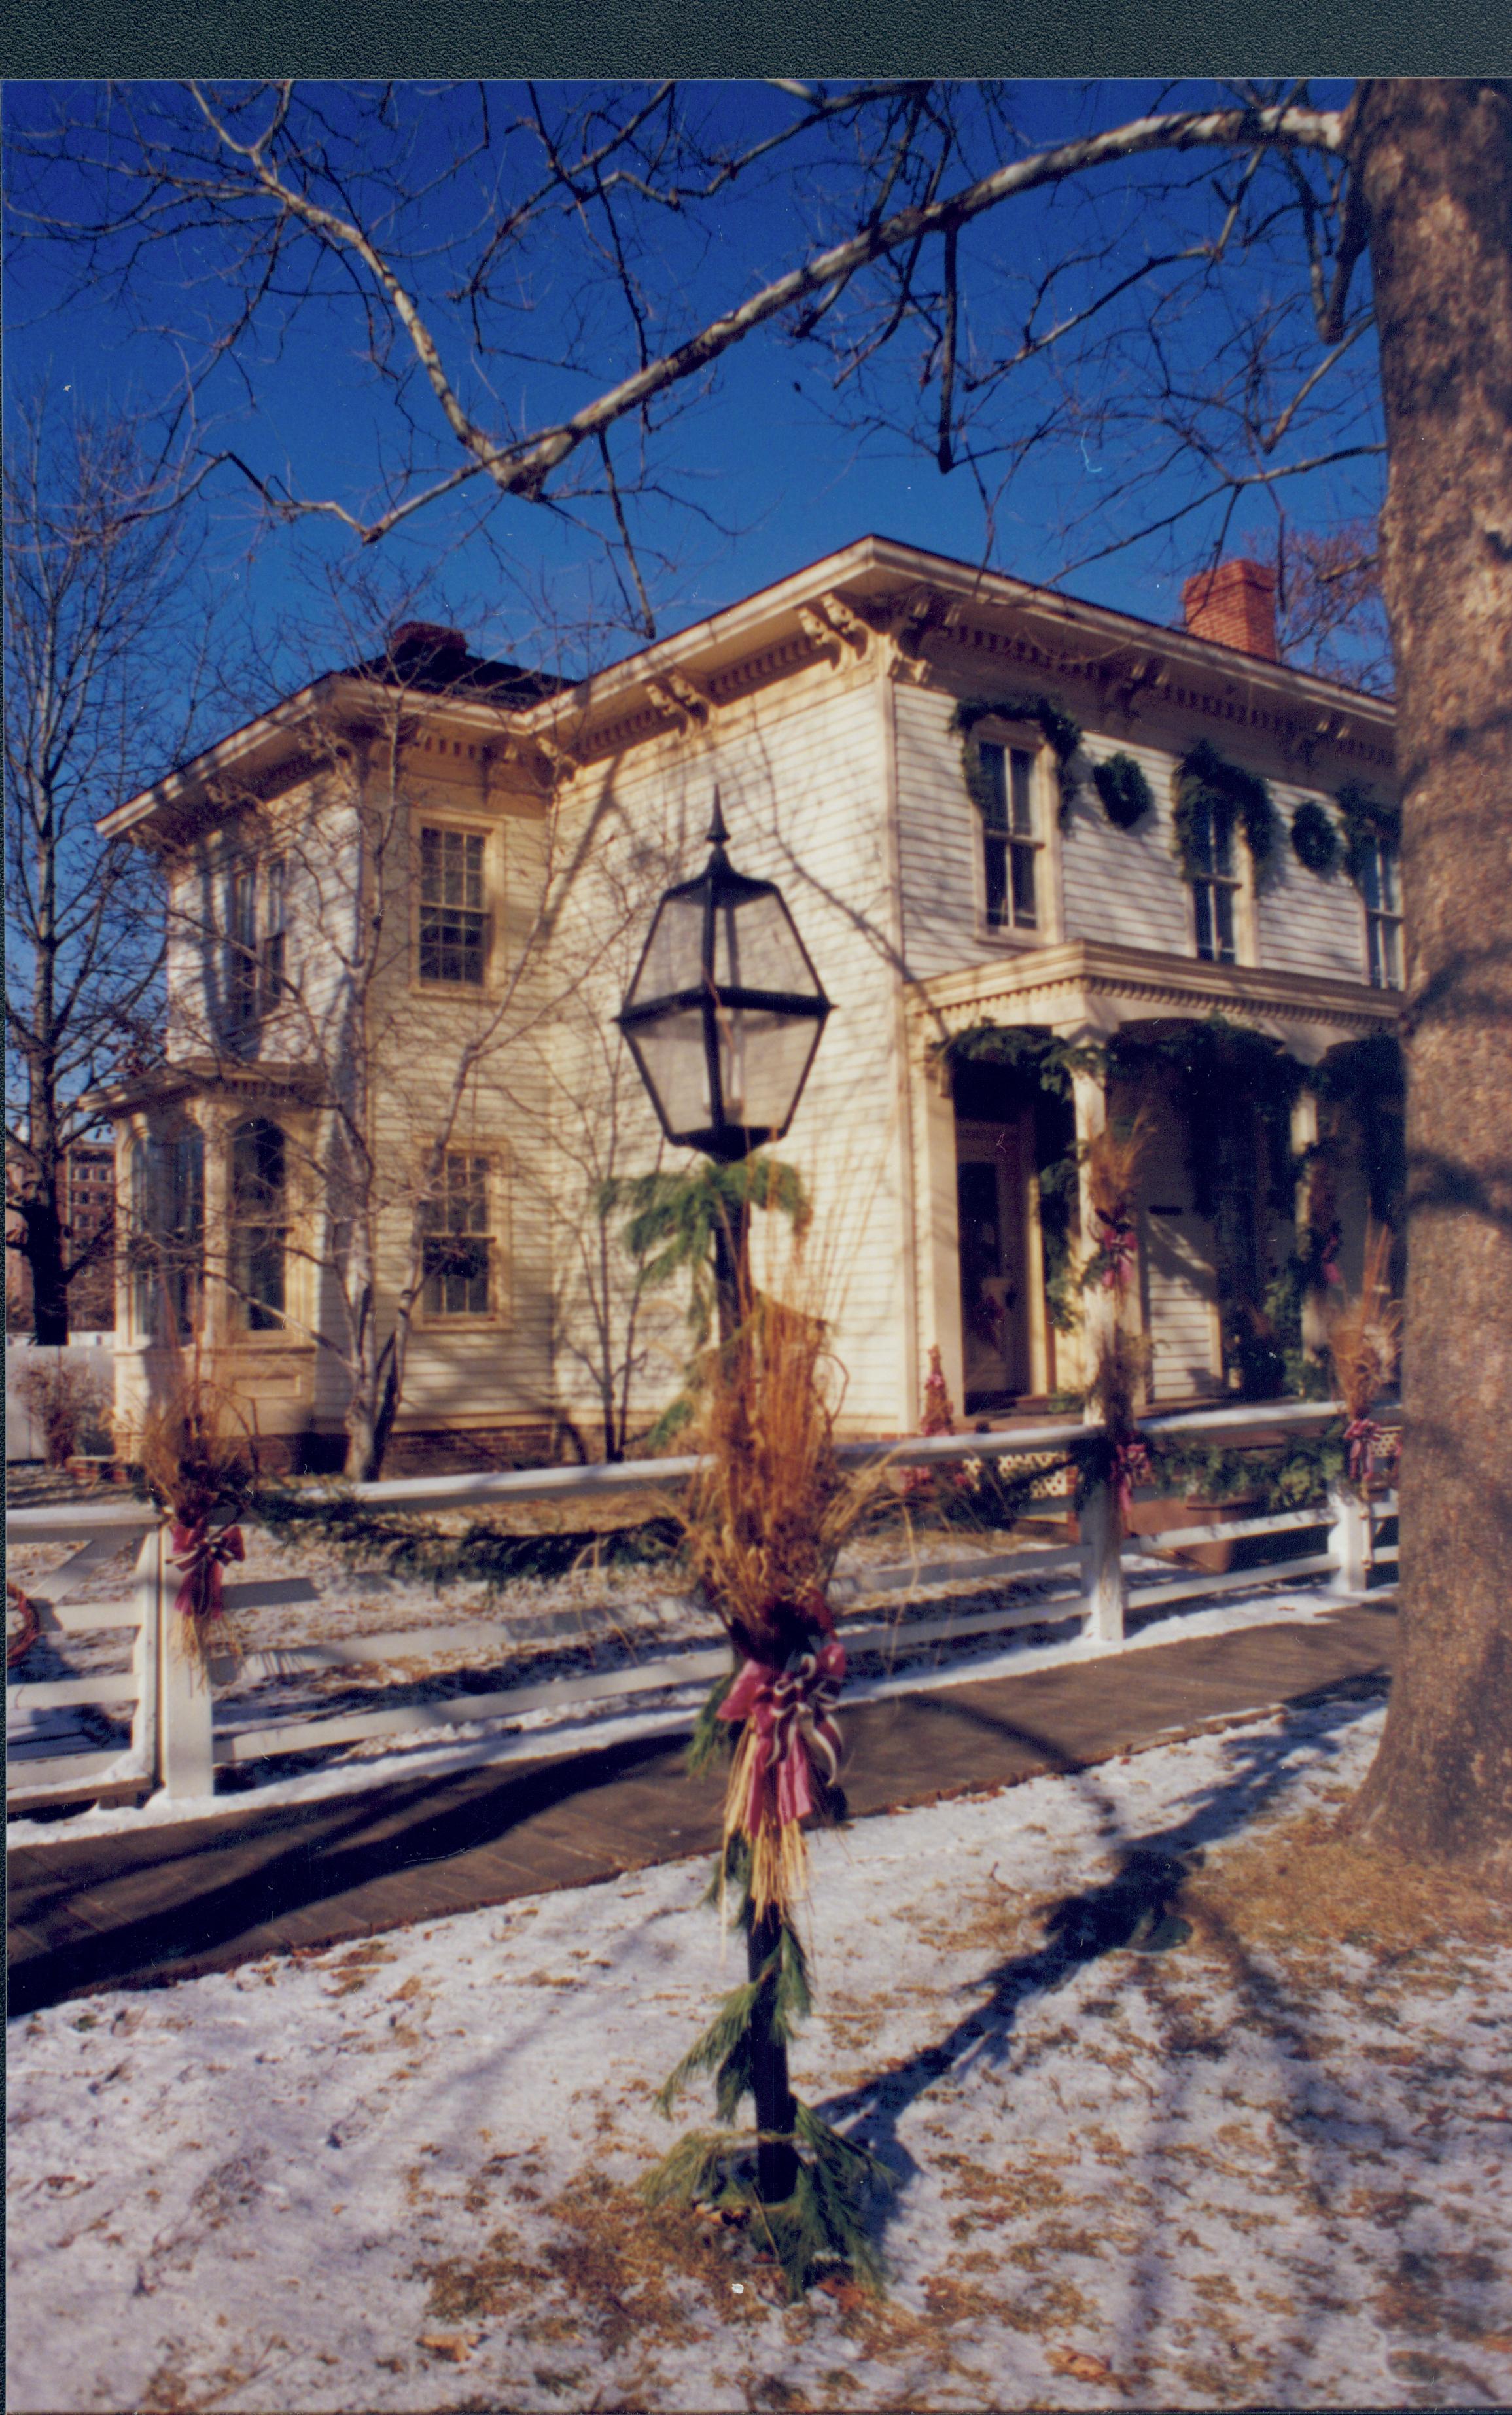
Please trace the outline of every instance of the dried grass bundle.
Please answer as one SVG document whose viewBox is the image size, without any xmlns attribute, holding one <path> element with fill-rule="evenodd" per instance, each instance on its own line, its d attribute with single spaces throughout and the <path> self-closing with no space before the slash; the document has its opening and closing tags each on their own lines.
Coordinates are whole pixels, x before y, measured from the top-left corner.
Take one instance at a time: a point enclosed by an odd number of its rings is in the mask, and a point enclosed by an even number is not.
<svg viewBox="0 0 1512 2415">
<path fill-rule="evenodd" d="M 1357 1295 L 1346 1296 L 1334 1313 L 1328 1327 L 1328 1347 L 1338 1391 L 1353 1424 L 1367 1418 L 1374 1399 L 1389 1382 L 1397 1367 L 1403 1306 L 1393 1296 L 1388 1273 L 1394 1237 L 1389 1228 L 1371 1222 L 1367 1225 L 1361 1284 Z"/>
<path fill-rule="evenodd" d="M 1117 1226 L 1130 1222 L 1137 1175 L 1155 1133 L 1154 1118 L 1147 1104 L 1143 1102 L 1122 1133 L 1112 1121 L 1107 1122 L 1087 1147 L 1086 1164 L 1088 1195 L 1094 1214 L 1106 1224 Z"/>
<path fill-rule="evenodd" d="M 867 1516 L 891 1500 L 889 1471 L 880 1467 L 851 1478 L 835 1462 L 833 1432 L 841 1386 L 827 1319 L 801 1282 L 790 1284 L 788 1298 L 755 1295 L 734 1340 L 707 1354 L 696 1377 L 695 1447 L 706 1459 L 679 1508 L 693 1572 L 742 1656 L 780 1666 L 816 1628 L 812 1606 L 822 1601 L 840 1550 Z"/>
<path fill-rule="evenodd" d="M 206 1373 L 198 1339 L 188 1356 L 174 1352 L 165 1391 L 143 1418 L 137 1452 L 148 1487 L 171 1509 L 173 1522 L 169 1557 L 182 1577 L 175 1601 L 177 1642 L 202 1670 L 216 1651 L 240 1660 L 240 1649 L 223 1606 L 221 1567 L 245 1557 L 245 1544 L 236 1519 L 259 1473 L 255 1436 L 231 1393 Z M 213 1532 L 211 1522 L 219 1512 L 222 1523 Z"/>
</svg>

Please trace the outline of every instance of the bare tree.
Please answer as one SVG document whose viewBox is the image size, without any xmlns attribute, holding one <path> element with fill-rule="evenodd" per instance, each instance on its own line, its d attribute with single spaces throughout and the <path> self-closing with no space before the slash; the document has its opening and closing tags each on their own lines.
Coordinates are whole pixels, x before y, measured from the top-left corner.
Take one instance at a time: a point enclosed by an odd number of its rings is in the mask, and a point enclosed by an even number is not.
<svg viewBox="0 0 1512 2415">
<path fill-rule="evenodd" d="M 36 1341 L 52 1345 L 67 1341 L 69 1287 L 113 1247 L 108 1226 L 74 1247 L 66 1196 L 68 1150 L 96 1122 L 82 1101 L 94 1085 L 158 1049 L 161 908 L 149 862 L 125 843 L 101 841 L 94 823 L 176 749 L 197 704 L 203 619 L 196 640 L 188 608 L 194 548 L 180 515 L 180 482 L 146 454 L 132 422 L 70 413 L 41 390 L 10 412 L 4 471 L 6 657 L 7 1206 L 10 1240 L 30 1271 Z"/>
<path fill-rule="evenodd" d="M 305 492 L 245 455 L 219 455 L 275 515 L 333 518 L 367 543 L 472 489 L 598 514 L 634 568 L 634 525 L 609 451 L 627 430 L 658 459 L 656 415 L 765 326 L 827 351 L 836 404 L 859 428 L 907 435 L 978 483 L 991 528 L 1022 468 L 1079 451 L 1085 470 L 1065 516 L 1065 567 L 1181 528 L 1217 552 L 1260 502 L 1330 475 L 1336 519 L 1378 507 L 1371 467 L 1386 471 L 1380 564 L 1398 696 L 1409 973 L 1409 1241 L 1402 1568 L 1403 1650 L 1385 1741 L 1359 1811 L 1376 1838 L 1512 1881 L 1512 1526 L 1503 1407 L 1512 1387 L 1511 935 L 1505 867 L 1512 648 L 1512 91 L 1505 81 L 1369 81 L 1341 107 L 1317 106 L 1305 83 L 1156 91 L 1135 115 L 1102 124 L 1104 91 L 1071 100 L 1049 133 L 1018 125 L 1011 89 L 945 84 L 781 87 L 763 124 L 723 134 L 712 101 L 665 88 L 538 97 L 505 128 L 487 98 L 451 100 L 452 172 L 474 182 L 481 207 L 427 251 L 427 198 L 439 188 L 391 87 L 332 103 L 291 85 L 106 97 L 88 119 L 67 96 L 55 123 L 25 136 L 28 224 L 79 246 L 84 274 L 142 281 L 155 255 L 176 276 L 207 241 L 228 299 L 190 383 L 213 378 L 245 327 L 349 294 L 397 406 L 380 504 Z M 810 197 L 812 246 L 702 319 L 684 266 L 752 181 L 777 172 Z M 497 404 L 499 369 L 546 358 L 552 402 L 536 415 Z M 546 326 L 533 271 L 551 261 L 570 299 Z M 992 248 L 1004 210 L 1021 226 L 1012 252 Z M 597 462 L 592 495 L 568 479 Z"/>
</svg>

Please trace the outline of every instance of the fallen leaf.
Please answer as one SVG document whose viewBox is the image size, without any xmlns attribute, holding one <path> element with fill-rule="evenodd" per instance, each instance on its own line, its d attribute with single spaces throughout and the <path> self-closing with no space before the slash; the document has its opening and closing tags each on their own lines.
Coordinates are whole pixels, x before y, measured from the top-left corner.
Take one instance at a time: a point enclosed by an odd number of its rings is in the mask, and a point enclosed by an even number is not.
<svg viewBox="0 0 1512 2415">
<path fill-rule="evenodd" d="M 420 2346 L 435 2355 L 446 2358 L 458 2364 L 468 2360 L 473 2347 L 482 2336 L 480 2332 L 465 2333 L 428 2332 L 420 2336 Z"/>
<path fill-rule="evenodd" d="M 1057 2348 L 1048 2351 L 1048 2362 L 1053 2369 L 1083 2382 L 1105 2384 L 1121 2390 L 1124 2386 L 1122 2378 L 1115 2374 L 1105 2360 L 1087 2352 L 1068 2348 Z"/>
</svg>

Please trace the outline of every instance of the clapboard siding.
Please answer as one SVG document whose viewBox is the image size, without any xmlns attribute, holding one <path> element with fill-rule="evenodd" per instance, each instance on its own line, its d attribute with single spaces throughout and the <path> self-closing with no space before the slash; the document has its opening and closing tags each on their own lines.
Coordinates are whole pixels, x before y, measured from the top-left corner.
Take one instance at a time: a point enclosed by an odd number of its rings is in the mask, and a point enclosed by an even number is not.
<svg viewBox="0 0 1512 2415">
<path fill-rule="evenodd" d="M 1367 975 L 1363 907 L 1353 883 L 1341 868 L 1325 880 L 1310 872 L 1298 860 L 1287 834 L 1274 851 L 1274 861 L 1258 891 L 1257 914 L 1261 963 L 1280 968 L 1347 980 L 1364 980 Z M 1271 794 L 1288 832 L 1296 807 L 1305 801 L 1327 803 L 1317 792 L 1273 781 Z"/>
</svg>

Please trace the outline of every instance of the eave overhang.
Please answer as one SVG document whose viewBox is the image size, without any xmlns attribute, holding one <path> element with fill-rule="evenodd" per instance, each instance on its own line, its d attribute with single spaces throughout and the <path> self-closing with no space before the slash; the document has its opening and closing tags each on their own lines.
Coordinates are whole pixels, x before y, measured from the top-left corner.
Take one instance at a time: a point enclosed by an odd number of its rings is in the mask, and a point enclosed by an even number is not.
<svg viewBox="0 0 1512 2415">
<path fill-rule="evenodd" d="M 302 1105 L 317 1104 L 324 1086 L 317 1069 L 288 1060 L 240 1063 L 207 1056 L 171 1060 L 92 1090 L 80 1103 L 91 1113 L 117 1118 L 143 1109 L 166 1106 L 189 1096 L 204 1096 L 229 1102 L 262 1099 Z"/>
<path fill-rule="evenodd" d="M 1213 1015 L 1271 1034 L 1310 1062 L 1339 1042 L 1400 1028 L 1405 1002 L 1400 993 L 1374 989 L 1363 983 L 1256 967 L 1227 966 L 1079 938 L 913 983 L 909 994 L 935 1039 L 944 1040 L 981 1023 L 1056 1028 L 1102 1037 L 1130 1023 L 1161 1019 L 1204 1020 Z"/>
</svg>

